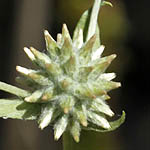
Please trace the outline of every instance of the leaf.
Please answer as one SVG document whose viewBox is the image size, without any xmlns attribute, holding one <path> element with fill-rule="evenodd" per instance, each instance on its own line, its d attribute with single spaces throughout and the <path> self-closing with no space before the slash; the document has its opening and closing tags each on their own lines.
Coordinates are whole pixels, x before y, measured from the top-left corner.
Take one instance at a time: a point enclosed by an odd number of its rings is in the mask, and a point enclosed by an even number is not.
<svg viewBox="0 0 150 150">
<path fill-rule="evenodd" d="M 88 30 L 86 40 L 87 41 L 95 34 L 97 25 L 98 16 L 101 4 L 101 0 L 95 0 L 94 4 L 91 11 L 90 17 L 90 21 L 88 26 Z"/>
<path fill-rule="evenodd" d="M 27 103 L 18 99 L 0 99 L 0 117 L 3 117 L 5 119 L 9 118 L 14 119 L 18 119 L 33 120 L 37 119 L 38 115 L 39 117 L 40 109 L 40 105 L 38 104 L 33 104 Z"/>
<path fill-rule="evenodd" d="M 113 4 L 111 2 L 105 1 L 103 0 L 101 4 L 101 6 L 108 5 L 112 7 L 113 7 Z"/>
<path fill-rule="evenodd" d="M 74 31 L 73 38 L 73 42 L 75 41 L 78 33 L 81 28 L 83 31 L 83 39 L 85 43 L 87 40 L 88 33 L 90 32 L 89 29 L 90 22 L 94 22 L 93 21 L 94 20 L 97 22 L 97 18 L 91 19 L 92 13 L 96 13 L 92 11 L 92 8 L 89 9 L 83 13 L 83 14 L 78 22 L 76 27 Z M 95 47 L 96 50 L 99 46 L 100 48 L 100 33 L 99 28 L 97 23 L 96 25 L 96 26 L 94 25 L 93 29 L 97 31 L 92 32 L 94 31 L 91 32 L 91 36 L 92 35 L 96 34 L 96 42 L 94 47 Z M 98 13 L 97 11 L 97 15 L 98 17 Z M 98 9 L 99 11 L 99 8 Z"/>
<path fill-rule="evenodd" d="M 20 88 L 7 84 L 3 82 L 0 82 L 0 90 L 3 90 L 4 91 L 12 94 L 20 97 L 25 97 L 30 95 L 30 93 L 28 91 L 20 89 Z"/>
<path fill-rule="evenodd" d="M 84 128 L 82 129 L 89 130 L 99 132 L 109 132 L 114 130 L 118 128 L 119 126 L 120 128 L 120 125 L 124 123 L 125 119 L 125 115 L 126 115 L 124 111 L 123 110 L 122 115 L 118 120 L 111 122 L 109 122 L 109 123 L 111 127 L 112 128 L 106 129 L 104 129 L 95 125 L 93 125 L 89 124 L 87 128 L 82 127 Z"/>
</svg>

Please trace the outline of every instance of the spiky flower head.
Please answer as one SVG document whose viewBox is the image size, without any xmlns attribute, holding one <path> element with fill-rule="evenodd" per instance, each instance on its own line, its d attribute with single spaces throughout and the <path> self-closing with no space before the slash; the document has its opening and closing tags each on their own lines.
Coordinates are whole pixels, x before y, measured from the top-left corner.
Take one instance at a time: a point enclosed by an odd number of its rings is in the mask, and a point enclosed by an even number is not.
<svg viewBox="0 0 150 150">
<path fill-rule="evenodd" d="M 54 40 L 47 30 L 44 31 L 44 33 L 46 44 L 46 53 L 39 51 L 32 47 L 29 48 L 25 47 L 24 50 L 27 55 L 33 63 L 37 66 L 36 69 L 29 69 L 19 66 L 16 67 L 16 70 L 22 75 L 16 78 L 17 82 L 18 82 L 29 87 L 31 89 L 25 95 L 21 95 L 20 98 L 22 100 L 33 105 L 37 105 L 41 108 L 36 118 L 40 128 L 43 129 L 49 125 L 53 125 L 54 129 L 54 136 L 57 141 L 65 131 L 70 131 L 70 133 L 73 137 L 76 142 L 79 142 L 80 133 L 81 129 L 88 129 L 101 131 L 103 132 L 112 130 L 118 126 L 115 126 L 107 120 L 107 116 L 112 117 L 114 114 L 108 105 L 106 101 L 110 98 L 107 93 L 111 90 L 120 87 L 121 83 L 112 81 L 116 77 L 115 73 L 105 73 L 106 70 L 116 56 L 115 54 L 108 56 L 102 57 L 102 53 L 105 47 L 99 43 L 99 35 L 98 28 L 91 34 L 92 31 L 87 34 L 86 39 L 84 35 L 85 33 L 83 26 L 79 23 L 75 30 L 74 35 L 72 39 L 67 28 L 66 24 L 63 24 L 62 33 L 57 35 L 57 41 Z M 81 19 L 83 22 L 83 18 L 87 17 L 90 11 L 84 13 Z M 123 122 L 118 122 L 119 125 Z"/>
</svg>

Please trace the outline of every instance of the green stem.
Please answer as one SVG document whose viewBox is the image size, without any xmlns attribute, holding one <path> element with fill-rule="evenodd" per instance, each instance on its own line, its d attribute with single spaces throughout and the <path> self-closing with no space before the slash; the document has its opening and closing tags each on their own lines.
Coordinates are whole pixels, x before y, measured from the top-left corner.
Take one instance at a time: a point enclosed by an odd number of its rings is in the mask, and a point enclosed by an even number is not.
<svg viewBox="0 0 150 150">
<path fill-rule="evenodd" d="M 102 134 L 100 134 L 96 132 L 86 131 L 82 131 L 80 139 L 80 142 L 78 143 L 75 142 L 73 138 L 70 134 L 69 132 L 65 132 L 63 135 L 63 150 L 103 150 L 106 146 L 109 149 L 108 147 L 111 147 L 112 145 L 112 138 L 101 133 Z"/>
<path fill-rule="evenodd" d="M 72 137 L 69 132 L 66 131 L 63 135 L 63 150 L 72 150 L 73 145 L 74 141 L 73 141 Z"/>
<path fill-rule="evenodd" d="M 92 10 L 91 14 L 90 21 L 89 25 L 88 30 L 86 41 L 87 41 L 95 34 L 97 23 L 98 16 L 101 5 L 101 0 L 95 0 Z"/>
</svg>

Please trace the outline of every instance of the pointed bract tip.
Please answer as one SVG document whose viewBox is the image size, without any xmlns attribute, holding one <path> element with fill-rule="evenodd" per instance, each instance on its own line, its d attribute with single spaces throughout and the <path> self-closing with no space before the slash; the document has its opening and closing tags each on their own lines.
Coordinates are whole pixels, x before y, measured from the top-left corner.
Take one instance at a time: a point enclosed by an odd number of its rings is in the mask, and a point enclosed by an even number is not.
<svg viewBox="0 0 150 150">
<path fill-rule="evenodd" d="M 46 36 L 50 36 L 49 32 L 46 30 L 44 30 L 44 35 Z"/>
<path fill-rule="evenodd" d="M 29 70 L 25 68 L 20 66 L 16 66 L 16 70 L 19 72 L 24 74 L 27 75 L 29 74 Z"/>
<path fill-rule="evenodd" d="M 25 52 L 28 51 L 26 52 L 30 51 L 30 49 L 26 47 L 23 48 Z"/>
<path fill-rule="evenodd" d="M 103 125 L 105 129 L 109 129 L 111 127 L 109 123 L 107 123 L 103 124 Z"/>
<path fill-rule="evenodd" d="M 101 45 L 99 49 L 99 50 L 104 51 L 105 47 L 104 45 Z"/>
<path fill-rule="evenodd" d="M 68 30 L 67 27 L 67 26 L 64 22 L 63 27 L 63 28 Z"/>
<path fill-rule="evenodd" d="M 60 136 L 61 138 L 62 133 L 59 133 L 57 130 L 54 134 L 54 138 L 56 141 L 59 140 Z"/>
<path fill-rule="evenodd" d="M 113 55 L 108 56 L 108 64 L 112 64 L 110 63 L 118 56 L 115 54 L 111 54 Z"/>
<path fill-rule="evenodd" d="M 36 50 L 35 48 L 31 47 L 30 48 L 30 49 L 32 52 Z"/>
<path fill-rule="evenodd" d="M 109 100 L 111 97 L 108 95 L 106 95 L 105 100 Z"/>
<path fill-rule="evenodd" d="M 65 109 L 64 107 L 64 113 L 67 114 L 68 114 L 69 110 L 70 109 L 66 107 Z"/>
<path fill-rule="evenodd" d="M 47 101 L 48 100 L 48 96 L 47 95 L 43 95 L 41 99 L 44 101 Z"/>
<path fill-rule="evenodd" d="M 109 115 L 111 116 L 109 117 L 112 117 L 114 116 L 114 114 L 111 110 Z"/>
<path fill-rule="evenodd" d="M 62 31 L 63 32 L 69 34 L 69 36 L 70 36 L 68 28 L 66 24 L 63 24 Z"/>
<path fill-rule="evenodd" d="M 52 115 L 50 114 L 51 115 L 47 115 L 42 121 L 39 126 L 39 128 L 43 130 L 44 128 L 48 126 L 51 120 Z"/>
<path fill-rule="evenodd" d="M 61 40 L 62 36 L 61 32 L 60 34 L 59 32 L 57 35 L 57 41 Z"/>
<path fill-rule="evenodd" d="M 116 85 L 116 87 L 121 87 L 121 83 L 119 82 L 117 82 Z"/>
<path fill-rule="evenodd" d="M 97 50 L 93 52 L 92 59 L 93 60 L 95 60 L 101 57 L 101 55 L 103 52 L 105 48 L 104 44 L 103 46 L 102 44 Z"/>
<path fill-rule="evenodd" d="M 81 122 L 84 127 L 87 127 L 88 124 L 87 121 L 83 121 Z"/>
<path fill-rule="evenodd" d="M 113 54 L 111 55 L 114 60 L 117 56 L 116 54 L 115 54 Z"/>
<path fill-rule="evenodd" d="M 31 47 L 30 46 L 30 50 L 35 56 L 37 54 L 37 50 L 35 48 Z"/>
<path fill-rule="evenodd" d="M 27 97 L 24 99 L 26 102 L 30 102 L 31 101 L 31 97 L 29 97 L 31 96 Z"/>
<path fill-rule="evenodd" d="M 80 141 L 79 136 L 73 136 L 74 140 L 78 143 Z"/>
<path fill-rule="evenodd" d="M 35 60 L 35 56 L 33 54 L 30 50 L 29 48 L 25 47 L 24 46 L 24 51 L 28 56 L 31 60 Z"/>
<path fill-rule="evenodd" d="M 23 68 L 20 66 L 16 66 L 16 70 L 19 72 L 20 72 L 20 68 Z"/>
</svg>

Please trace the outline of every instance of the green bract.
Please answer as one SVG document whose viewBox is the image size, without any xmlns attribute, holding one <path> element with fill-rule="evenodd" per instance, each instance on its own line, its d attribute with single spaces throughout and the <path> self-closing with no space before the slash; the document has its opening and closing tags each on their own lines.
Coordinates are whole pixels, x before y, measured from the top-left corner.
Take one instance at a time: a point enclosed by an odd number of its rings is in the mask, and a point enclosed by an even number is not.
<svg viewBox="0 0 150 150">
<path fill-rule="evenodd" d="M 76 142 L 79 142 L 80 132 L 82 129 L 103 132 L 110 131 L 115 129 L 124 122 L 125 116 L 124 111 L 121 118 L 114 122 L 110 122 L 107 120 L 107 116 L 112 117 L 114 114 L 108 105 L 106 100 L 110 98 L 107 94 L 110 90 L 120 87 L 121 83 L 112 81 L 116 77 L 115 73 L 105 73 L 106 70 L 116 56 L 115 54 L 104 57 L 101 56 L 105 47 L 100 43 L 99 29 L 97 23 L 97 18 L 101 1 L 95 1 L 94 7 L 83 14 L 74 32 L 73 38 L 72 40 L 67 27 L 64 23 L 62 29 L 62 34 L 58 34 L 56 42 L 47 31 L 44 31 L 47 52 L 45 53 L 39 51 L 32 47 L 23 49 L 32 62 L 36 65 L 38 69 L 29 69 L 19 66 L 15 67 L 21 76 L 16 78 L 17 82 L 30 88 L 30 90 L 26 91 L 12 86 L 5 83 L 0 82 L 0 89 L 11 93 L 17 96 L 19 99 L 7 100 L 0 99 L 0 116 L 2 117 L 31 120 L 37 120 L 40 128 L 43 129 L 49 125 L 53 125 L 56 140 L 58 140 L 65 131 L 69 130 Z M 107 4 L 104 0 L 102 4 Z"/>
</svg>

